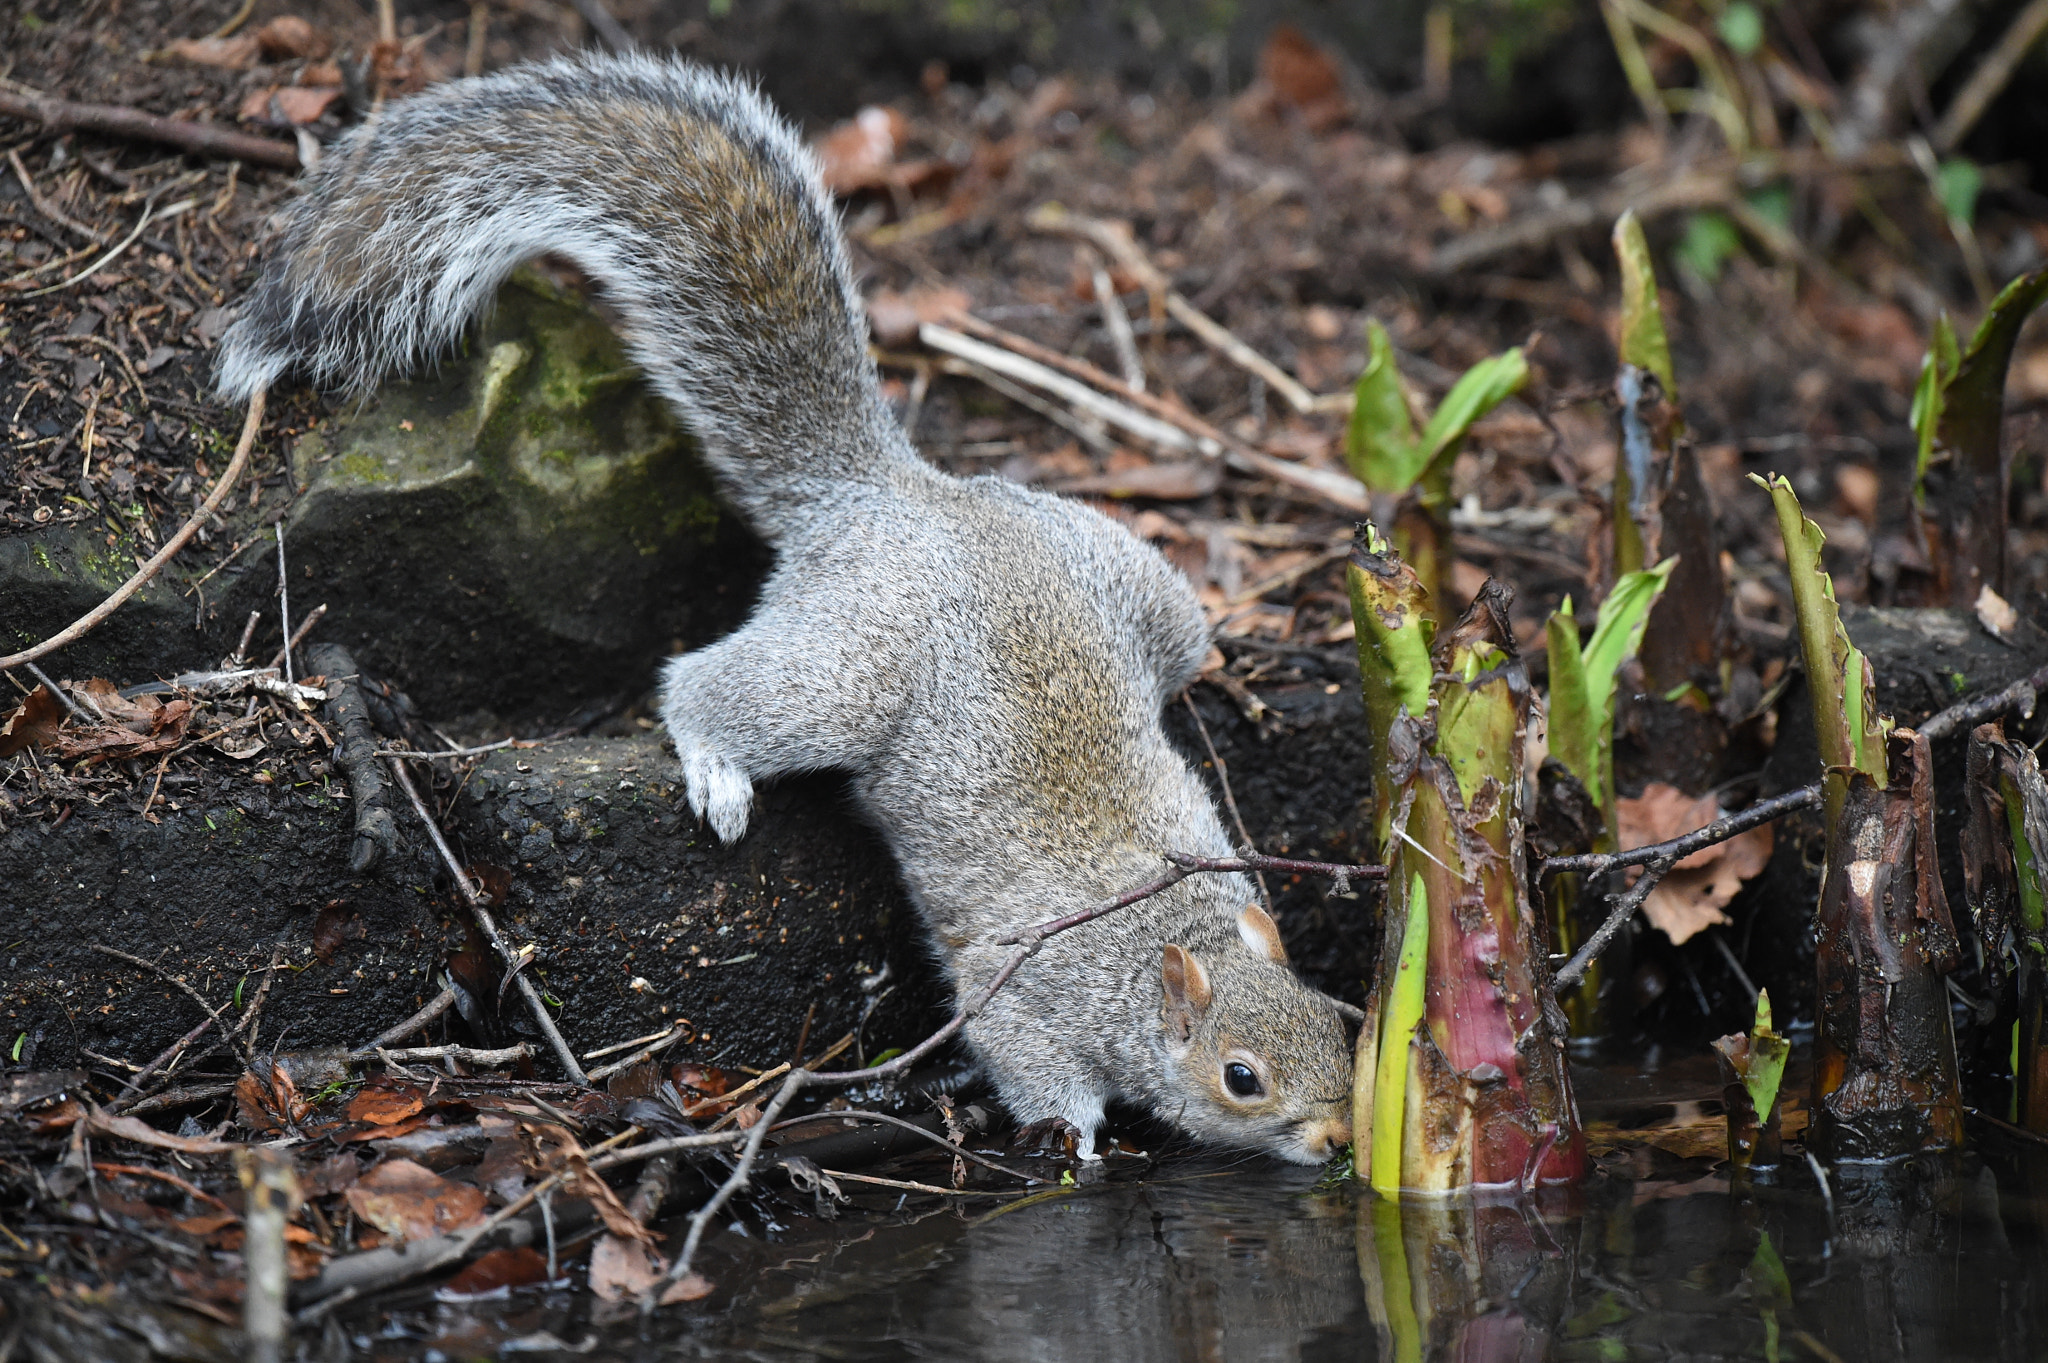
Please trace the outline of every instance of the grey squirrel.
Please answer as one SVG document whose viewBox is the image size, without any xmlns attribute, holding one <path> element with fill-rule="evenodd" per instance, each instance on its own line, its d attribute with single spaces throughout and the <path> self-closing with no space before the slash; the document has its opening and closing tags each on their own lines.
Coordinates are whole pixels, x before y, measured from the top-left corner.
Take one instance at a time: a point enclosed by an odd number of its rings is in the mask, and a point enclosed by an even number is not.
<svg viewBox="0 0 2048 1363">
<path fill-rule="evenodd" d="M 1196 676 L 1211 639 L 1190 585 L 1157 552 L 1093 509 L 993 477 L 955 479 L 919 458 L 881 396 L 833 203 L 796 132 L 745 82 L 674 60 L 581 55 L 444 85 L 387 107 L 329 147 L 284 218 L 266 265 L 219 348 L 220 391 L 243 399 L 295 369 L 328 386 L 357 392 L 452 345 L 514 267 L 546 253 L 568 259 L 601 286 L 635 359 L 700 441 L 725 493 L 777 552 L 776 565 L 746 626 L 665 666 L 660 703 L 693 808 L 727 842 L 746 832 L 755 782 L 818 768 L 850 771 L 857 801 L 886 837 L 956 991 L 977 989 L 1009 954 L 999 937 L 1105 899 L 1158 874 L 1166 850 L 1229 856 L 1232 848 L 1203 784 L 1163 735 L 1161 707 Z M 1109 1101 L 1132 1100 L 1198 1137 L 1314 1164 L 1349 1140 L 1350 1049 L 1336 1008 L 1291 973 L 1275 926 L 1240 876 L 1203 876 L 1052 940 L 967 1028 L 967 1037 L 1015 1119 L 1069 1122 L 1089 1158 Z"/>
</svg>

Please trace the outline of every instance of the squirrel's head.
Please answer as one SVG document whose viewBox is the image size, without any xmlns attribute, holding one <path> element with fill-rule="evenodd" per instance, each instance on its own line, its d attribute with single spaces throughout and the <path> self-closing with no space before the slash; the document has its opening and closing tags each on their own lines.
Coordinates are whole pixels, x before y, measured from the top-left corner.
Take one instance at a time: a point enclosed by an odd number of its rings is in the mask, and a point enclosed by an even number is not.
<svg viewBox="0 0 2048 1363">
<path fill-rule="evenodd" d="M 1330 1002 L 1304 985 L 1289 968 L 1276 924 L 1260 907 L 1248 906 L 1237 918 L 1242 945 L 1198 957 L 1178 944 L 1163 947 L 1161 1020 L 1167 1057 L 1183 1106 L 1162 1113 L 1195 1136 L 1241 1147 L 1261 1149 L 1294 1162 L 1316 1164 L 1333 1157 L 1350 1138 L 1352 1054 L 1341 1019 Z"/>
</svg>

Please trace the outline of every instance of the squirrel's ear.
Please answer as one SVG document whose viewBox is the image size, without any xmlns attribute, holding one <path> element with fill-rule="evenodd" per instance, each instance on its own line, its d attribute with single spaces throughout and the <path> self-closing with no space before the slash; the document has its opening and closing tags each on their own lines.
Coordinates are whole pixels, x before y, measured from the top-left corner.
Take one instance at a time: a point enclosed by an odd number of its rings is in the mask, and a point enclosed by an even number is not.
<svg viewBox="0 0 2048 1363">
<path fill-rule="evenodd" d="M 1162 978 L 1165 1000 L 1165 1017 L 1169 1030 L 1178 1041 L 1185 1042 L 1191 1036 L 1195 1023 L 1208 1008 L 1212 1000 L 1211 988 L 1203 967 L 1178 944 L 1167 944 L 1164 949 L 1162 964 Z"/>
<path fill-rule="evenodd" d="M 1243 908 L 1238 918 L 1239 933 L 1246 946 L 1255 953 L 1275 963 L 1286 964 L 1287 957 L 1277 924 L 1262 908 L 1254 903 Z"/>
</svg>

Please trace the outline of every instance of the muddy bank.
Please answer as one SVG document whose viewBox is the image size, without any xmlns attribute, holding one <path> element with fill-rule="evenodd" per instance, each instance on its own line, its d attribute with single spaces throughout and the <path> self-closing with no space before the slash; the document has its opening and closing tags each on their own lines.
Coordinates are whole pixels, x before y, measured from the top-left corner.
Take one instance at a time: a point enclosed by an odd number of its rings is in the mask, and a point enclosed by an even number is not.
<svg viewBox="0 0 2048 1363">
<path fill-rule="evenodd" d="M 576 739 L 492 755 L 438 795 L 459 857 L 507 873 L 501 925 L 512 942 L 538 944 L 535 973 L 572 1045 L 585 1052 L 687 1019 L 691 1040 L 679 1053 L 759 1064 L 787 1057 L 808 1023 L 813 1049 L 856 1030 L 865 1054 L 912 1040 L 944 1017 L 946 997 L 885 846 L 852 812 L 842 779 L 826 774 L 764 786 L 749 835 L 724 848 L 686 807 L 674 762 L 652 732 L 630 737 Z M 0 981 L 0 1020 L 36 1067 L 145 1062 L 203 1017 L 190 997 L 136 965 L 94 950 L 95 942 L 157 962 L 220 1007 L 256 985 L 277 947 L 284 953 L 260 1031 L 266 1045 L 359 1044 L 431 998 L 448 957 L 467 945 L 465 921 L 411 814 L 400 809 L 400 850 L 367 876 L 348 872 L 354 821 L 346 783 L 324 755 L 248 764 L 210 754 L 143 818 L 141 800 L 76 801 L 55 819 L 22 821 L 0 836 L 0 884 L 17 887 Z M 1300 679 L 1262 693 L 1273 712 L 1256 724 L 1211 687 L 1195 694 L 1256 846 L 1308 856 L 1354 856 L 1366 812 L 1359 704 L 1339 651 L 1291 658 Z M 1338 993 L 1356 994 L 1371 901 L 1326 898 L 1323 884 L 1274 880 L 1280 919 L 1302 967 Z M 1173 707 L 1168 722 L 1192 760 L 1209 762 L 1185 706 Z M 507 1004 L 496 1043 L 531 1034 L 531 1021 Z"/>
</svg>

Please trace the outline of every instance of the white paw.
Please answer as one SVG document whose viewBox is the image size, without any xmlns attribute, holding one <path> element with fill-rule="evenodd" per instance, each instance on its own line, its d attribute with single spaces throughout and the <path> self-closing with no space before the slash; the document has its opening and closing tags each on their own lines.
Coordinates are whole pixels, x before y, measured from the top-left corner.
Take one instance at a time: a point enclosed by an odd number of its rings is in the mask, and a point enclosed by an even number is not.
<svg viewBox="0 0 2048 1363">
<path fill-rule="evenodd" d="M 722 842 L 730 844 L 741 838 L 747 830 L 753 797 L 751 780 L 743 769 L 729 758 L 700 746 L 692 745 L 684 750 L 682 760 L 688 800 L 693 811 L 710 825 Z"/>
</svg>

